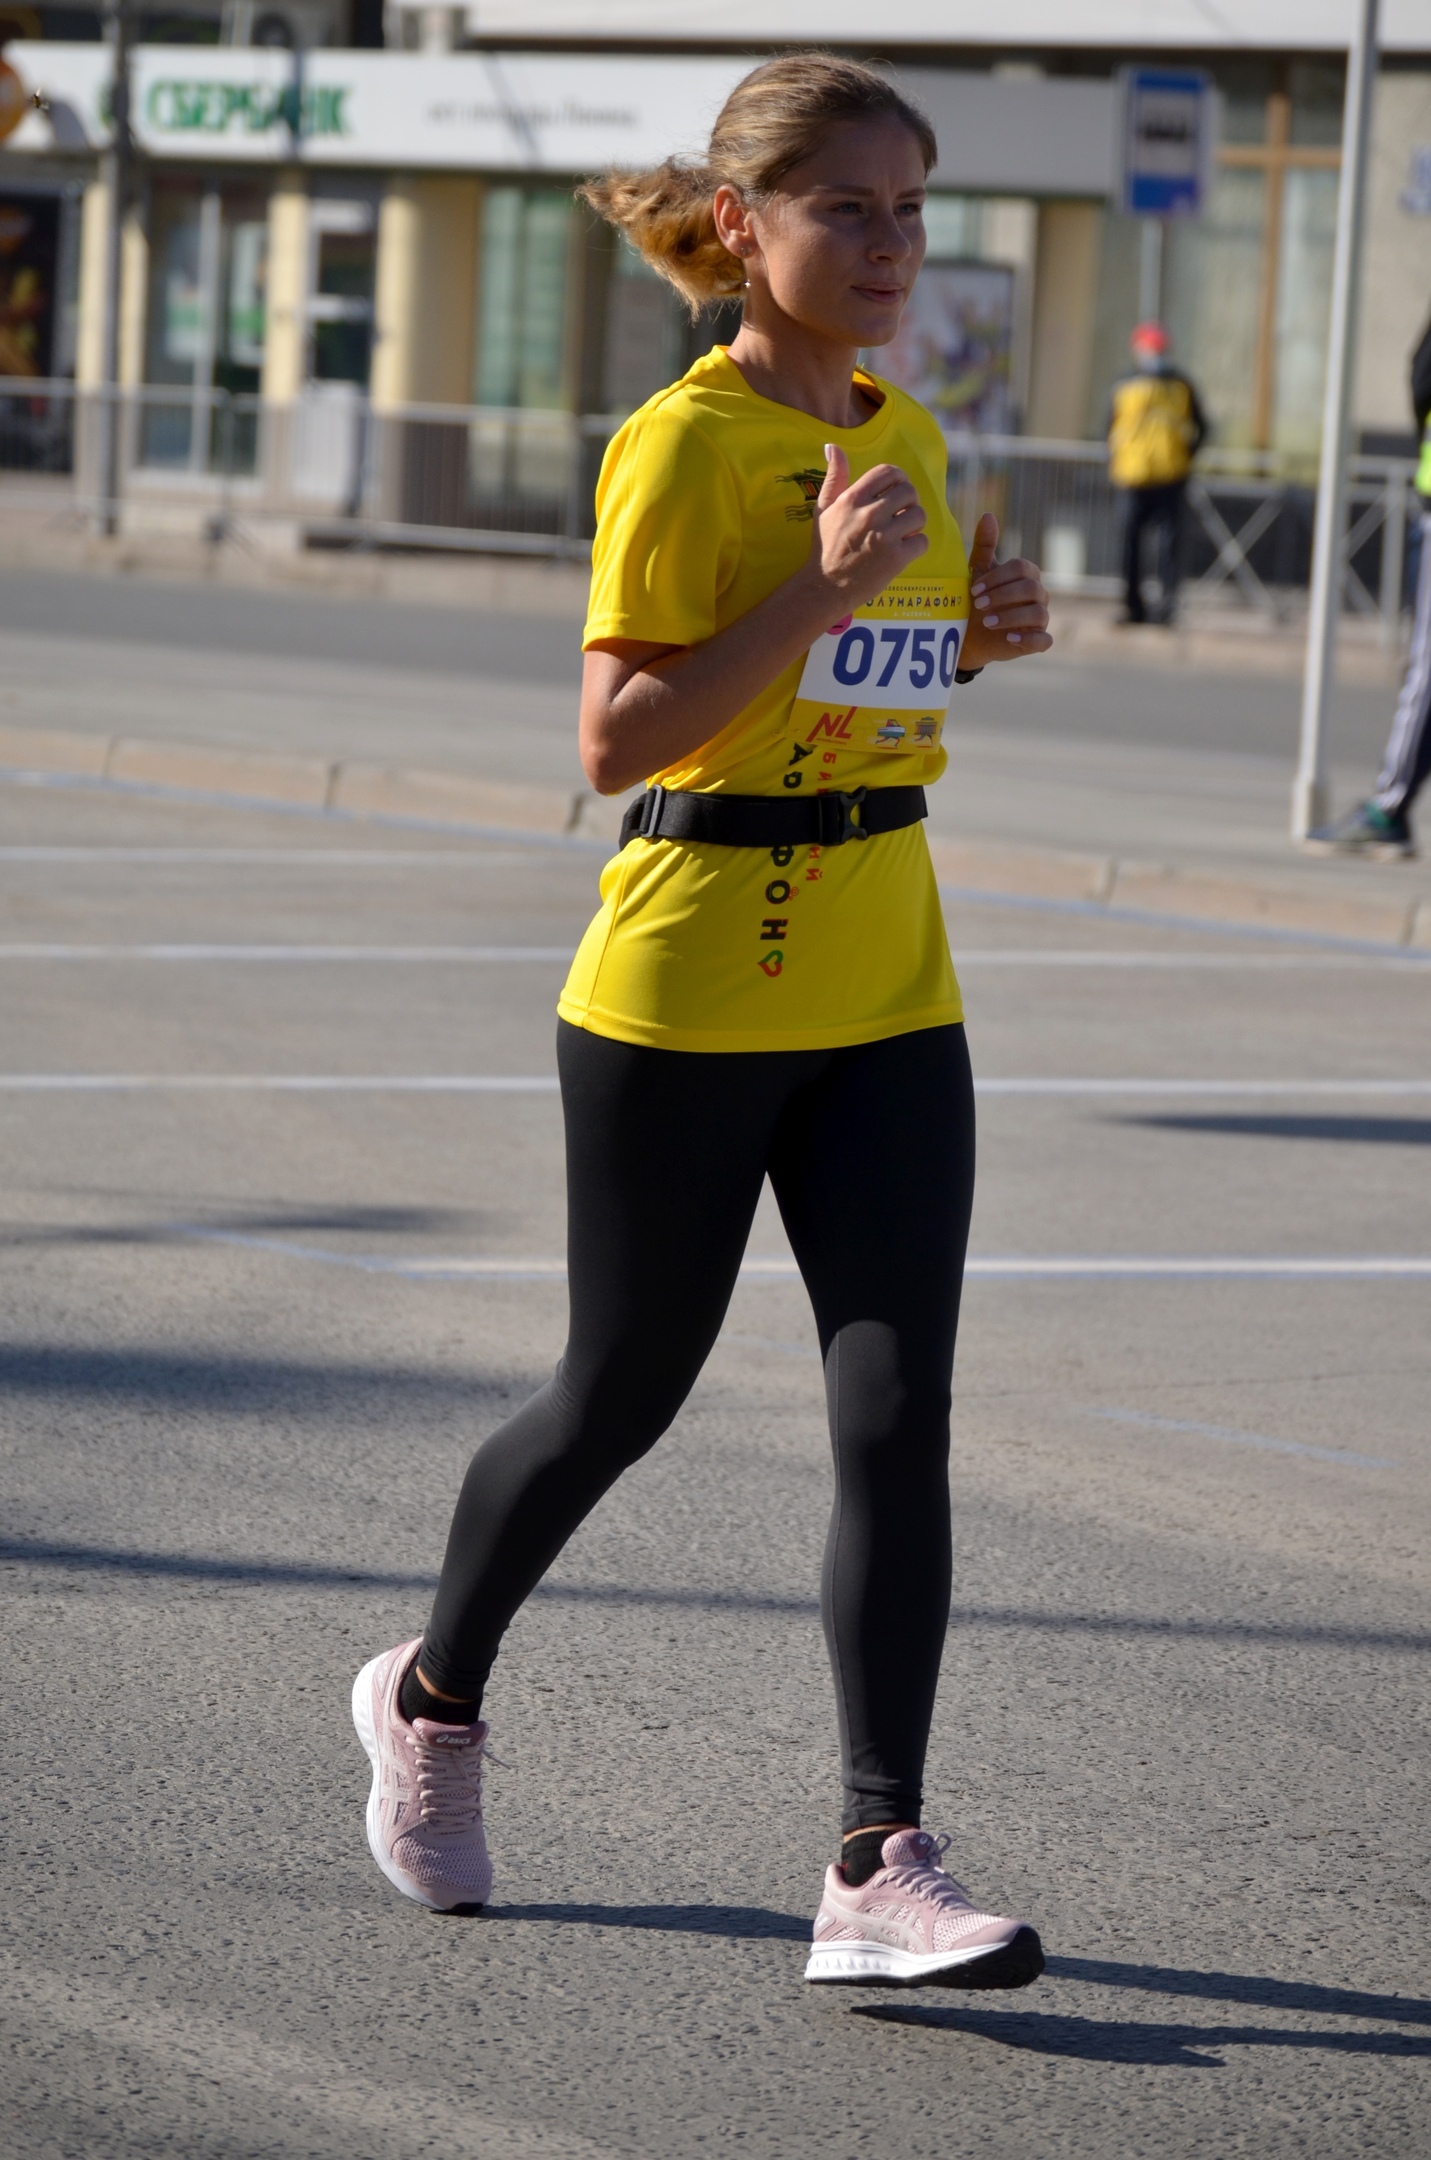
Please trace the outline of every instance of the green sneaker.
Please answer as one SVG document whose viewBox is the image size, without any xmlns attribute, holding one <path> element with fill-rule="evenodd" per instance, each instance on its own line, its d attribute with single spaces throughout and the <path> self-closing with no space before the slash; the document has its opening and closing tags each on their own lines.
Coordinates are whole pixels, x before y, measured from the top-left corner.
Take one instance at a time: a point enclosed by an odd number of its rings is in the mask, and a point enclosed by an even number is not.
<svg viewBox="0 0 1431 2160">
<path fill-rule="evenodd" d="M 1405 812 L 1389 812 L 1368 800 L 1326 826 L 1314 829 L 1307 837 L 1310 844 L 1317 848 L 1331 851 L 1369 854 L 1381 859 L 1401 859 L 1414 857 L 1418 850 Z"/>
</svg>

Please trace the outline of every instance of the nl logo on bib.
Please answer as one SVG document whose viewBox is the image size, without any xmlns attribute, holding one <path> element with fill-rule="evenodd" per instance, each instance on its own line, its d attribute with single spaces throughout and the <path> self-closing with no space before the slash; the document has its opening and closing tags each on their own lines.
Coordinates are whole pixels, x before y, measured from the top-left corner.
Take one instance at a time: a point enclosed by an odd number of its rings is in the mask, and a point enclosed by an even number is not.
<svg viewBox="0 0 1431 2160">
<path fill-rule="evenodd" d="M 900 754 L 938 750 L 968 618 L 968 594 L 964 581 L 942 580 L 898 580 L 874 601 L 831 627 L 808 651 L 786 733 L 799 742 L 861 751 Z"/>
</svg>

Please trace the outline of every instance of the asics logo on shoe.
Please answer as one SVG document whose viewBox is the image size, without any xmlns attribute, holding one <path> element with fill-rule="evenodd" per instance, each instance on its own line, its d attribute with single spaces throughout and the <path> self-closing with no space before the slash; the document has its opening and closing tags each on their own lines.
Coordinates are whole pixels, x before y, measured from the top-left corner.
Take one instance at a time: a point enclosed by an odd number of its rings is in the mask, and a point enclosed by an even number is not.
<svg viewBox="0 0 1431 2160">
<path fill-rule="evenodd" d="M 428 1745 L 452 1748 L 466 1748 L 473 1744 L 471 1736 L 467 1734 L 445 1733 L 435 1733 L 430 1736 Z"/>
</svg>

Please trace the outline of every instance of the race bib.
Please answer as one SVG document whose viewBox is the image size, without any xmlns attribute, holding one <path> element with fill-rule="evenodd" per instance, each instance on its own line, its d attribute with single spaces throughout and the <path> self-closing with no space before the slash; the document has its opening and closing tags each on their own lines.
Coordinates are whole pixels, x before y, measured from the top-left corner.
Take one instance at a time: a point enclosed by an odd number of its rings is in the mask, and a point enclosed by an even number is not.
<svg viewBox="0 0 1431 2160">
<path fill-rule="evenodd" d="M 808 651 L 787 727 L 787 735 L 805 743 L 898 754 L 938 749 L 968 620 L 967 586 L 941 579 L 928 584 L 900 580 L 872 603 L 832 626 Z"/>
</svg>

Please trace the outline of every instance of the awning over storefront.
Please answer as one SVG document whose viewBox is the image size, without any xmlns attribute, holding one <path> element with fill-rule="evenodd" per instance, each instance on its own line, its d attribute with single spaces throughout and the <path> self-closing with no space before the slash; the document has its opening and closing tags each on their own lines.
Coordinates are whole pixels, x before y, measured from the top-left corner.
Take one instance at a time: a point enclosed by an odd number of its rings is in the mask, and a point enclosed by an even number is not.
<svg viewBox="0 0 1431 2160">
<path fill-rule="evenodd" d="M 306 164 L 319 167 L 571 174 L 701 152 L 723 98 L 753 62 L 747 58 L 313 51 L 142 45 L 133 58 L 134 127 L 139 146 L 151 158 Z M 1115 87 L 1108 81 L 1008 78 L 966 71 L 911 69 L 904 79 L 934 120 L 941 148 L 935 186 L 1020 195 L 1101 197 L 1109 190 L 1115 127 Z M 16 42 L 7 47 L 8 62 L 49 107 L 25 117 L 6 147 L 20 152 L 93 151 L 105 145 L 110 54 L 104 45 Z"/>
<path fill-rule="evenodd" d="M 724 96 L 750 62 L 706 59 L 449 55 L 323 49 L 299 54 L 276 49 L 140 45 L 133 55 L 133 127 L 140 148 L 150 157 L 372 167 L 580 173 L 614 163 L 651 162 L 674 152 L 700 152 Z M 27 117 L 9 141 L 13 150 L 101 148 L 108 137 L 105 106 L 111 62 L 105 46 L 15 41 L 6 54 L 28 89 L 40 90 L 51 112 Z"/>
</svg>

